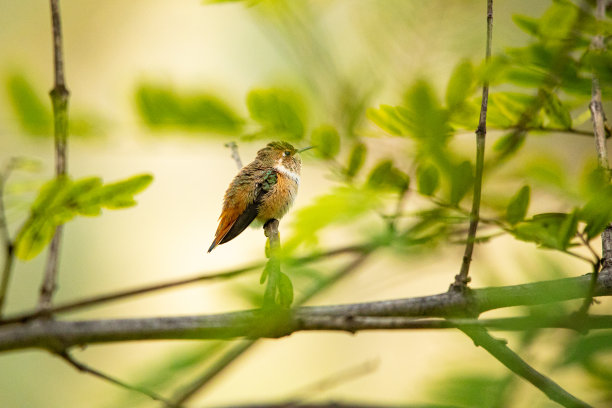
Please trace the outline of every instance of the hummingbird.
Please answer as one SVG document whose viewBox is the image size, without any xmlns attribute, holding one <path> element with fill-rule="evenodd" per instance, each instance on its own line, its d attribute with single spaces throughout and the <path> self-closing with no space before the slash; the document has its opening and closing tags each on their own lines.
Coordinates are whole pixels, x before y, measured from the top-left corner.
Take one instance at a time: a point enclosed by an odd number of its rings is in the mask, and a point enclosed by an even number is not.
<svg viewBox="0 0 612 408">
<path fill-rule="evenodd" d="M 298 154 L 313 147 L 312 146 L 298 150 L 288 143 L 283 141 L 276 141 L 267 144 L 264 148 L 259 150 L 255 159 L 250 163 L 242 168 L 232 181 L 225 193 L 222 211 L 219 220 L 219 224 L 213 241 L 208 251 L 209 253 L 218 245 L 228 242 L 240 234 L 255 220 L 259 223 L 264 224 L 270 220 L 282 218 L 287 212 L 295 199 L 300 181 L 301 160 Z"/>
</svg>

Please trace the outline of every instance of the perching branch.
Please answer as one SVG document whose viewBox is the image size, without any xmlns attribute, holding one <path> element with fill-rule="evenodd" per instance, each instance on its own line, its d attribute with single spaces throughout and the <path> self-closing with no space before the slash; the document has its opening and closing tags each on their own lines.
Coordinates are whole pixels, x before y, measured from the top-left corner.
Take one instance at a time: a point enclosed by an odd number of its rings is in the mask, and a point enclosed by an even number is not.
<svg viewBox="0 0 612 408">
<path fill-rule="evenodd" d="M 279 257 L 280 251 L 280 240 L 278 228 L 280 222 L 276 219 L 270 219 L 264 226 L 264 231 L 265 235 L 268 239 L 269 246 L 268 261 L 265 268 L 267 275 L 267 284 L 264 295 L 263 307 L 271 307 L 275 306 L 275 300 L 281 272 L 280 267 L 280 261 Z"/>
<path fill-rule="evenodd" d="M 174 317 L 83 321 L 37 321 L 21 325 L 11 325 L 0 328 L 0 351 L 4 351 L 36 347 L 62 350 L 77 345 L 123 341 L 159 339 L 216 339 L 274 337 L 284 336 L 298 330 L 303 330 L 311 322 L 334 317 L 345 321 L 344 326 L 338 326 L 337 330 L 345 330 L 352 319 L 359 317 L 449 317 L 465 315 L 466 310 L 475 314 L 494 309 L 515 306 L 534 305 L 583 298 L 590 284 L 590 275 L 521 285 L 473 289 L 468 296 L 455 292 L 447 292 L 430 296 L 343 305 L 300 307 L 291 311 L 282 309 L 274 314 L 260 309 L 211 315 Z M 599 273 L 595 295 L 600 296 L 612 296 L 612 270 Z M 365 259 L 365 254 L 357 259 Z"/>
<path fill-rule="evenodd" d="M 54 64 L 54 87 L 50 93 L 53 108 L 56 174 L 59 177 L 66 175 L 66 152 L 68 129 L 68 103 L 69 93 L 65 84 L 61 22 L 59 6 L 59 0 L 50 0 L 53 34 Z M 56 230 L 50 246 L 46 265 L 43 283 L 41 287 L 38 308 L 43 311 L 48 309 L 51 305 L 51 301 L 56 288 L 60 245 L 63 228 L 61 224 Z"/>
<path fill-rule="evenodd" d="M 476 131 L 476 141 L 477 145 L 476 166 L 472 207 L 470 214 L 470 221 L 466 245 L 459 274 L 455 276 L 455 282 L 451 285 L 451 289 L 459 291 L 464 290 L 470 280 L 468 275 L 474 247 L 479 218 L 484 162 L 486 130 L 489 84 L 487 79 L 483 83 L 481 107 L 478 127 Z M 492 32 L 493 10 L 493 0 L 487 0 L 487 29 L 486 52 L 486 61 L 490 61 L 491 53 Z"/>
</svg>

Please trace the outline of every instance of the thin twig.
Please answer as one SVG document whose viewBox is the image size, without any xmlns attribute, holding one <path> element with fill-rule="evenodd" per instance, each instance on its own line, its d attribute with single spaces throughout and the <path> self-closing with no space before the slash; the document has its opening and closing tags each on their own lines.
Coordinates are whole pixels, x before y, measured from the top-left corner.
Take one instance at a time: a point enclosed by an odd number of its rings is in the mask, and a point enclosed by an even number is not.
<svg viewBox="0 0 612 408">
<path fill-rule="evenodd" d="M 67 156 L 66 152 L 68 131 L 68 105 L 69 93 L 65 84 L 61 21 L 59 6 L 59 0 L 50 0 L 53 33 L 54 65 L 54 87 L 50 93 L 53 108 L 56 173 L 57 177 L 65 176 L 67 170 Z M 40 290 L 38 309 L 43 311 L 48 309 L 51 305 L 52 298 L 57 286 L 57 278 L 60 246 L 63 229 L 62 224 L 56 228 L 50 247 L 46 265 L 43 283 Z"/>
<path fill-rule="evenodd" d="M 198 392 L 202 391 L 207 385 L 254 345 L 257 341 L 247 341 L 249 342 L 239 344 L 222 356 L 219 362 L 194 379 L 188 386 L 178 391 L 172 398 L 172 404 L 167 408 L 182 404 L 190 399 Z M 344 267 L 324 280 L 318 282 L 308 290 L 295 302 L 296 306 L 300 306 L 304 304 L 321 292 L 354 271 L 365 262 L 374 248 L 371 248 L 362 252 L 352 261 Z"/>
<path fill-rule="evenodd" d="M 547 395 L 552 400 L 567 408 L 590 407 L 590 405 L 580 400 L 572 395 L 549 378 L 536 370 L 515 353 L 507 346 L 505 341 L 500 340 L 493 338 L 484 328 L 469 328 L 465 327 L 460 329 L 474 341 L 475 345 L 482 347 L 505 366 L 521 377 L 528 381 Z"/>
<path fill-rule="evenodd" d="M 476 131 L 476 141 L 477 145 L 476 166 L 472 207 L 470 214 L 470 221 L 468 235 L 465 249 L 459 274 L 455 276 L 455 280 L 450 289 L 460 291 L 464 290 L 470 280 L 468 275 L 474 247 L 479 218 L 482 185 L 483 179 L 484 160 L 485 148 L 487 111 L 488 103 L 489 81 L 485 80 L 483 85 L 481 107 L 478 127 Z M 489 62 L 491 55 L 492 32 L 493 10 L 493 0 L 487 0 L 487 29 L 486 52 L 486 61 Z"/>
<path fill-rule="evenodd" d="M 243 166 L 238 150 L 238 146 L 237 146 L 236 142 L 232 141 L 225 144 L 225 148 L 226 147 L 230 148 L 232 153 L 231 156 L 234 160 L 237 166 L 238 170 L 241 170 Z"/>
<path fill-rule="evenodd" d="M 4 201 L 5 197 L 5 186 L 10 174 L 16 163 L 15 159 L 11 159 L 1 174 L 0 172 L 0 237 L 4 251 L 4 260 L 0 285 L 0 318 L 1 318 L 8 291 L 8 288 L 15 258 L 14 250 L 15 244 L 10 235 L 7 217 L 6 216 Z"/>
<path fill-rule="evenodd" d="M 165 398 L 158 394 L 142 387 L 131 385 L 124 382 L 104 373 L 89 366 L 77 360 L 67 351 L 55 353 L 76 369 L 82 372 L 87 373 L 128 390 L 137 392 L 146 396 L 156 401 L 167 402 Z"/>
</svg>

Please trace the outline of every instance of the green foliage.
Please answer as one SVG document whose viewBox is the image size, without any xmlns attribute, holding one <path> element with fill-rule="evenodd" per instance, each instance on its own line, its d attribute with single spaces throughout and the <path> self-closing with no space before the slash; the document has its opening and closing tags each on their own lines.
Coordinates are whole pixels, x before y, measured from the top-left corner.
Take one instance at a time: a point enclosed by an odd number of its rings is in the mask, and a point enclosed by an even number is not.
<svg viewBox="0 0 612 408">
<path fill-rule="evenodd" d="M 314 200 L 312 204 L 295 212 L 293 225 L 294 235 L 284 246 L 289 249 L 301 243 L 313 244 L 317 242 L 318 235 L 321 230 L 331 225 L 347 223 L 379 207 L 382 201 L 381 195 L 377 192 L 367 188 L 359 188 L 345 186 L 334 188 L 330 193 L 321 196 Z"/>
<path fill-rule="evenodd" d="M 489 373 L 449 373 L 433 382 L 429 387 L 427 392 L 433 400 L 439 403 L 451 404 L 456 407 L 469 408 L 487 408 L 504 406 L 504 394 L 511 377 L 503 377 L 493 376 Z"/>
<path fill-rule="evenodd" d="M 521 221 L 525 218 L 529 204 L 530 198 L 530 186 L 523 186 L 512 198 L 509 203 L 507 207 L 506 213 L 506 217 L 509 223 L 513 225 Z"/>
<path fill-rule="evenodd" d="M 256 89 L 248 93 L 247 100 L 247 106 L 251 117 L 263 127 L 255 136 L 263 136 L 267 137 L 272 136 L 295 141 L 303 139 L 305 126 L 303 105 L 300 99 L 295 93 L 277 89 Z"/>
<path fill-rule="evenodd" d="M 293 302 L 294 296 L 293 284 L 288 276 L 282 272 L 280 272 L 277 286 L 278 292 L 278 304 L 284 307 L 290 307 Z"/>
<path fill-rule="evenodd" d="M 517 238 L 524 241 L 533 242 L 543 247 L 562 251 L 566 251 L 570 245 L 572 238 L 577 234 L 578 220 L 578 216 L 576 211 L 568 214 L 564 213 L 548 213 L 535 215 L 532 219 L 519 223 L 512 229 L 508 231 Z"/>
<path fill-rule="evenodd" d="M 451 174 L 450 204 L 454 205 L 458 204 L 461 200 L 470 190 L 473 184 L 474 178 L 471 162 L 467 161 L 464 161 L 456 167 L 456 168 Z"/>
<path fill-rule="evenodd" d="M 150 84 L 142 84 L 137 89 L 135 93 L 136 106 L 140 115 L 146 124 L 153 129 L 162 128 L 181 128 L 186 130 L 210 132 L 229 134 L 236 134 L 242 128 L 243 120 L 230 108 L 228 104 L 216 96 L 208 93 L 190 94 L 181 94 L 170 87 Z"/>
<path fill-rule="evenodd" d="M 431 196 L 435 193 L 439 186 L 439 173 L 435 166 L 425 164 L 418 167 L 416 172 L 417 180 L 417 188 L 419 193 L 427 196 Z"/>
<path fill-rule="evenodd" d="M 589 240 L 599 235 L 612 221 L 612 186 L 607 185 L 592 195 L 592 196 L 584 206 L 579 211 L 579 218 L 587 224 L 583 232 L 586 233 Z"/>
<path fill-rule="evenodd" d="M 546 125 L 552 128 L 565 129 L 572 129 L 572 119 L 569 111 L 563 104 L 558 96 L 551 92 L 546 92 L 544 99 L 544 110 L 547 121 Z"/>
<path fill-rule="evenodd" d="M 378 189 L 390 189 L 402 191 L 406 191 L 409 186 L 409 177 L 394 166 L 392 160 L 387 159 L 379 162 L 371 171 L 368 177 L 366 185 L 370 188 L 377 190 Z"/>
<path fill-rule="evenodd" d="M 17 118 L 23 130 L 32 135 L 42 135 L 46 136 L 51 135 L 52 124 L 51 113 L 48 104 L 43 103 L 42 99 L 38 96 L 31 83 L 22 74 L 15 74 L 7 77 L 6 82 L 6 86 L 10 103 Z"/>
<path fill-rule="evenodd" d="M 455 66 L 446 90 L 446 105 L 450 110 L 454 110 L 462 106 L 473 92 L 474 76 L 474 69 L 470 61 L 466 60 Z"/>
<path fill-rule="evenodd" d="M 357 143 L 351 151 L 346 169 L 346 173 L 347 177 L 352 178 L 356 176 L 356 175 L 362 167 L 365 161 L 367 150 L 366 146 L 362 143 Z"/>
<path fill-rule="evenodd" d="M 315 152 L 321 157 L 327 159 L 333 158 L 340 152 L 340 137 L 338 132 L 332 125 L 321 125 L 312 132 L 311 139 L 311 143 L 315 148 Z"/>
<path fill-rule="evenodd" d="M 101 179 L 96 177 L 86 178 L 74 181 L 67 177 L 60 177 L 50 181 L 41 188 L 38 196 L 31 206 L 30 215 L 20 230 L 16 238 L 15 253 L 17 257 L 23 260 L 29 260 L 38 255 L 51 240 L 55 232 L 56 227 L 69 221 L 78 215 L 89 216 L 96 216 L 100 214 L 102 208 L 115 209 L 129 207 L 136 204 L 133 196 L 146 188 L 152 182 L 152 175 L 139 175 L 119 182 L 108 184 L 103 184 Z"/>
</svg>

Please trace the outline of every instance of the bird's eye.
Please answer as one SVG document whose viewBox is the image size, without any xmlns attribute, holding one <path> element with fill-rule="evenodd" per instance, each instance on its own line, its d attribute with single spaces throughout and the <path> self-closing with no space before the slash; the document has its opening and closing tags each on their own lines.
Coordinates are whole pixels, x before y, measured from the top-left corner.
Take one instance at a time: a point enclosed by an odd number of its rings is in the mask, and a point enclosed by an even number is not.
<svg viewBox="0 0 612 408">
<path fill-rule="evenodd" d="M 292 153 L 290 151 L 284 151 L 283 156 L 288 156 Z"/>
</svg>

